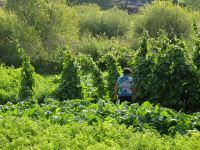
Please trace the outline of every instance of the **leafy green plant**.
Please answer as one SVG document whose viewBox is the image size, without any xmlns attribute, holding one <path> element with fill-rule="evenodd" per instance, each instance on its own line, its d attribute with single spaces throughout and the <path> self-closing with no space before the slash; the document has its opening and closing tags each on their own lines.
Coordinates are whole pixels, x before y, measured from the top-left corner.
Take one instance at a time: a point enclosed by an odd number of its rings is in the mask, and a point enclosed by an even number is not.
<svg viewBox="0 0 200 150">
<path fill-rule="evenodd" d="M 92 13 L 82 12 L 82 14 L 80 14 L 80 32 L 83 33 L 87 33 L 87 32 L 91 33 L 95 37 L 99 35 L 105 35 L 109 38 L 121 36 L 123 36 L 127 33 L 129 26 L 129 17 L 127 13 L 127 12 L 120 10 L 116 7 L 113 8 L 105 11 L 103 11 L 97 10 Z"/>
<path fill-rule="evenodd" d="M 114 55 L 108 54 L 105 56 L 106 62 L 106 63 L 108 70 L 108 78 L 107 76 L 108 88 L 109 96 L 112 100 L 114 96 L 114 88 L 118 78 L 120 75 L 119 70 L 120 72 L 119 67 L 119 66 L 117 62 L 113 56 Z"/>
<path fill-rule="evenodd" d="M 65 58 L 63 66 L 63 69 L 61 77 L 61 82 L 57 90 L 56 95 L 60 100 L 74 99 L 78 98 L 82 98 L 82 88 L 80 82 L 80 69 L 77 63 L 76 62 L 74 57 L 70 51 L 66 51 Z"/>
<path fill-rule="evenodd" d="M 62 70 L 63 54 L 63 50 L 66 44 L 72 46 L 78 41 L 78 18 L 74 9 L 70 7 L 63 1 L 31 0 L 17 0 L 19 1 L 12 0 L 8 0 L 6 4 L 6 12 L 10 12 L 14 16 L 10 21 L 7 17 L 5 22 L 10 30 L 8 33 L 4 32 L 8 35 L 15 39 L 8 41 L 13 41 L 17 38 L 28 53 L 31 57 L 31 61 L 32 61 L 37 71 L 41 73 L 57 73 Z M 5 42 L 13 46 L 13 43 Z M 15 32 L 10 35 L 8 34 L 13 32 Z M 15 37 L 13 34 L 17 34 Z M 10 47 L 4 49 L 4 51 Z M 0 22 L 4 22 L 3 20 Z M 2 30 L 6 27 L 2 28 Z M 8 56 L 12 60 L 13 59 Z"/>
<path fill-rule="evenodd" d="M 111 102 L 103 100 L 99 100 L 98 103 L 92 103 L 86 100 L 76 100 L 66 101 L 60 102 L 53 99 L 47 98 L 43 104 L 31 104 L 23 101 L 15 105 L 11 103 L 7 103 L 6 105 L 0 106 L 0 110 L 1 114 L 5 116 L 9 114 L 9 116 L 23 117 L 27 117 L 34 120 L 39 121 L 44 121 L 48 120 L 52 124 L 66 125 L 77 122 L 82 123 L 84 122 L 90 125 L 101 125 L 103 121 L 115 124 L 123 124 L 127 127 L 131 127 L 135 131 L 139 131 L 141 132 L 147 129 L 155 129 L 161 134 L 169 135 L 174 136 L 177 132 L 181 134 L 188 134 L 189 130 L 193 130 L 200 131 L 200 117 L 199 113 L 189 115 L 169 109 L 161 107 L 158 105 L 154 105 L 149 102 L 144 102 L 140 107 L 138 103 L 132 104 L 129 106 L 125 103 L 119 104 L 115 104 Z"/>
<path fill-rule="evenodd" d="M 186 110 L 190 110 L 197 111 L 196 103 L 199 96 L 199 90 L 198 92 L 199 82 L 199 78 L 197 73 L 194 67 L 190 62 L 185 54 L 186 48 L 183 42 L 180 41 L 175 39 L 166 49 L 163 49 L 163 53 L 159 55 L 158 61 L 155 67 L 154 73 L 153 73 L 155 78 L 153 78 L 154 82 L 153 83 L 152 89 L 154 89 L 151 94 L 159 97 L 155 97 L 151 99 L 162 99 L 164 105 L 168 105 L 171 107 L 178 109 L 184 108 Z M 156 92 L 157 90 L 161 92 Z M 167 93 L 165 92 L 168 91 Z M 160 100 L 158 101 L 161 102 Z"/>
<path fill-rule="evenodd" d="M 1 38 L 0 47 L 0 62 L 10 66 L 14 66 L 19 67 L 21 62 L 20 63 L 20 58 L 18 54 L 17 39 L 20 43 L 22 48 L 23 47 L 26 51 L 26 53 L 30 56 L 32 60 L 35 60 L 37 56 L 41 54 L 43 51 L 39 35 L 36 33 L 35 29 L 31 27 L 26 23 L 20 20 L 15 13 L 13 13 L 0 9 L 0 40 Z"/>
<path fill-rule="evenodd" d="M 78 60 L 81 67 L 85 72 L 86 73 L 91 73 L 93 76 L 93 82 L 94 86 L 98 88 L 97 93 L 98 93 L 98 97 L 103 98 L 104 95 L 105 97 L 105 88 L 103 75 L 101 71 L 90 56 L 82 55 L 80 56 L 79 56 Z"/>
<path fill-rule="evenodd" d="M 149 84 L 150 83 L 152 71 L 154 63 L 152 60 L 153 59 L 152 56 L 148 56 L 149 46 L 149 37 L 147 32 L 144 32 L 142 37 L 140 39 L 140 46 L 137 52 L 137 54 L 133 64 L 133 76 L 135 80 L 136 96 L 137 94 L 138 99 L 140 99 L 140 101 L 144 101 L 146 99 L 151 95 L 149 92 L 149 91 L 151 87 Z"/>
<path fill-rule="evenodd" d="M 175 38 L 172 40 L 169 39 L 164 32 L 160 32 L 160 36 L 156 39 L 152 39 L 148 38 L 146 32 L 141 39 L 141 45 L 139 49 L 135 60 L 133 64 L 134 66 L 134 73 L 136 85 L 136 95 L 138 96 L 138 100 L 142 101 L 147 99 L 151 101 L 151 102 L 160 103 L 165 106 L 173 108 L 177 110 L 184 109 L 184 111 L 198 111 L 199 96 L 199 76 L 197 71 L 191 61 L 187 55 L 187 48 L 184 43 L 180 40 Z"/>
<path fill-rule="evenodd" d="M 190 38 L 192 34 L 192 27 L 191 27 L 193 16 L 192 18 L 192 14 L 185 9 L 178 5 L 173 5 L 171 2 L 167 1 L 154 1 L 152 5 L 148 5 L 148 6 L 141 10 L 142 14 L 140 14 L 135 18 L 134 23 L 134 28 L 136 32 L 140 35 L 142 34 L 144 28 L 145 29 L 149 32 L 150 37 L 155 37 L 157 36 L 160 29 L 164 30 L 168 34 L 170 38 L 173 38 L 173 36 L 177 36 L 179 38 L 183 37 L 188 38 Z"/>
<path fill-rule="evenodd" d="M 134 132 L 132 128 L 127 128 L 125 125 L 113 124 L 106 121 L 102 123 L 94 125 L 89 125 L 84 122 L 80 123 L 72 122 L 64 126 L 57 124 L 53 124 L 46 120 L 34 120 L 28 117 L 20 117 L 5 115 L 3 119 L 0 120 L 0 133 L 1 141 L 0 149 L 61 149 L 88 149 L 90 150 L 95 149 L 99 150 L 104 149 L 132 149 L 136 150 L 145 149 L 151 150 L 170 149 L 200 149 L 199 142 L 200 133 L 196 131 L 191 131 L 187 134 L 183 136 L 178 134 L 174 137 L 161 135 L 153 129 L 144 130 L 143 132 Z"/>
<path fill-rule="evenodd" d="M 193 26 L 196 36 L 196 37 L 195 41 L 196 39 L 195 44 L 195 51 L 193 57 L 193 61 L 195 65 L 196 65 L 199 70 L 200 68 L 200 33 L 199 33 L 197 25 L 194 23 Z"/>
<path fill-rule="evenodd" d="M 34 79 L 33 75 L 34 73 L 34 67 L 31 65 L 29 56 L 28 56 L 22 48 L 19 48 L 18 51 L 20 56 L 22 60 L 22 64 L 21 79 L 21 85 L 19 93 L 19 100 L 30 100 L 33 96 L 33 87 L 35 82 Z"/>
<path fill-rule="evenodd" d="M 0 66 L 0 77 L 1 75 L 0 82 L 0 104 L 4 104 L 8 102 L 9 101 L 13 103 L 16 103 L 18 99 L 19 90 L 20 86 L 20 75 L 21 69 L 16 69 L 3 66 Z"/>
</svg>

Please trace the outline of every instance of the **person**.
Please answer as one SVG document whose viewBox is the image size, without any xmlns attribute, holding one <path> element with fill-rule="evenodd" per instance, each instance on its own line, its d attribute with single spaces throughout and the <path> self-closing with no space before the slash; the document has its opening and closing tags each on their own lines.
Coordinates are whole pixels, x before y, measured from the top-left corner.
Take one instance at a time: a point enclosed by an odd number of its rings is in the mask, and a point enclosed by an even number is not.
<svg viewBox="0 0 200 150">
<path fill-rule="evenodd" d="M 134 95 L 135 93 L 135 91 L 133 79 L 131 76 L 132 72 L 131 69 L 127 68 L 124 68 L 123 71 L 123 75 L 119 77 L 115 85 L 115 94 L 114 99 L 118 99 L 116 98 L 118 97 L 120 101 L 120 103 L 124 101 L 127 101 L 131 103 Z"/>
</svg>

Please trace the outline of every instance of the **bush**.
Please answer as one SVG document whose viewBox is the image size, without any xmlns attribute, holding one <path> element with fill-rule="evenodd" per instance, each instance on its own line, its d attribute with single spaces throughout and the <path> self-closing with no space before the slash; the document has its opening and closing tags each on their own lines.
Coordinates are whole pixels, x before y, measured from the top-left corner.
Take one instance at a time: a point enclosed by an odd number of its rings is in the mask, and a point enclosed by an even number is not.
<svg viewBox="0 0 200 150">
<path fill-rule="evenodd" d="M 64 48 L 66 44 L 71 44 L 76 37 L 77 39 L 78 27 L 77 29 L 78 23 L 78 21 L 74 10 L 70 7 L 69 7 L 64 3 L 60 1 L 55 2 L 42 0 L 17 0 L 19 1 L 12 0 L 8 0 L 6 7 L 8 11 L 9 10 L 15 12 L 18 17 L 23 21 L 28 23 L 28 25 L 32 27 L 39 33 L 41 38 L 42 38 L 43 44 L 46 49 L 52 51 L 56 49 L 57 48 Z"/>
<path fill-rule="evenodd" d="M 177 5 L 174 5 L 170 2 L 155 2 L 151 5 L 149 5 L 145 7 L 145 8 L 141 10 L 141 14 L 138 15 L 137 19 L 134 20 L 134 30 L 140 35 L 142 34 L 143 30 L 144 29 L 148 30 L 149 35 L 152 37 L 156 37 L 160 29 L 164 30 L 170 37 L 177 36 L 178 38 L 183 37 L 188 38 L 191 36 L 192 30 L 192 14 L 190 13 L 185 9 Z"/>
<path fill-rule="evenodd" d="M 108 70 L 108 75 L 107 79 L 108 85 L 108 92 L 110 99 L 113 99 L 115 91 L 115 88 L 114 88 L 118 78 L 119 78 L 120 74 L 120 70 L 121 71 L 118 64 L 116 60 L 113 56 L 114 55 L 108 54 L 104 57 L 106 58 L 106 62 Z"/>
<path fill-rule="evenodd" d="M 0 104 L 4 104 L 8 102 L 8 101 L 16 103 L 18 98 L 18 96 L 20 85 L 20 71 L 22 70 L 18 69 L 8 68 L 4 66 L 0 66 L 0 97 Z"/>
<path fill-rule="evenodd" d="M 37 33 L 36 32 L 33 28 L 28 26 L 27 24 L 18 19 L 16 15 L 12 13 L 7 12 L 1 9 L 0 10 L 0 40 L 1 38 L 0 47 L 0 62 L 2 62 L 6 64 L 7 65 L 20 66 L 20 59 L 17 52 L 17 41 L 21 43 L 21 45 L 34 60 L 36 58 L 38 54 L 41 54 L 42 50 L 42 45 L 40 40 L 41 40 Z"/>
<path fill-rule="evenodd" d="M 129 18 L 128 14 L 124 11 L 117 9 L 116 7 L 106 11 L 100 11 L 97 6 L 95 11 L 90 13 L 86 12 L 88 8 L 87 6 L 83 14 L 80 14 L 80 32 L 83 33 L 90 33 L 94 36 L 101 35 L 105 35 L 109 38 L 114 37 L 123 36 L 127 33 L 129 26 Z M 93 10 L 95 8 L 91 6 Z"/>
<path fill-rule="evenodd" d="M 144 41 L 149 41 L 144 45 L 142 41 L 140 46 L 144 48 L 139 50 L 139 51 L 134 64 L 135 68 L 136 92 L 140 99 L 146 100 L 147 99 L 153 102 L 159 103 L 168 107 L 173 108 L 177 110 L 184 109 L 184 111 L 199 111 L 200 101 L 199 103 L 200 93 L 199 89 L 200 83 L 200 79 L 197 71 L 192 62 L 187 55 L 187 49 L 182 41 L 175 39 L 171 41 L 165 36 L 162 33 L 157 39 L 152 41 L 152 44 L 150 44 L 150 38 L 149 40 L 147 36 Z"/>
<path fill-rule="evenodd" d="M 195 65 L 196 65 L 199 70 L 200 68 L 200 34 L 198 30 L 198 28 L 196 24 L 194 24 L 194 29 L 196 33 L 195 45 L 195 49 L 193 57 L 193 61 Z"/>
<path fill-rule="evenodd" d="M 92 58 L 95 62 L 99 60 L 104 54 L 108 52 L 111 44 L 111 40 L 110 42 L 108 39 L 101 37 L 96 38 L 89 36 L 84 36 L 80 41 L 78 46 L 77 49 L 79 53 L 85 54 L 91 56 Z"/>
<path fill-rule="evenodd" d="M 21 68 L 15 69 L 10 67 L 0 66 L 0 104 L 4 104 L 8 102 L 16 103 L 20 101 L 18 101 L 21 79 L 21 73 L 22 69 Z M 44 98 L 52 96 L 53 93 L 58 86 L 60 82 L 60 76 L 50 75 L 52 76 L 43 76 L 36 74 L 34 74 L 35 85 L 33 88 L 33 98 L 38 100 L 40 102 L 44 102 Z"/>
<path fill-rule="evenodd" d="M 54 1 L 38 0 L 17 0 L 19 1 L 12 0 L 8 0 L 6 6 L 6 10 L 8 10 L 15 13 L 20 20 L 20 24 L 24 22 L 28 25 L 28 28 L 34 29 L 34 30 L 40 38 L 39 37 L 39 41 L 42 47 L 38 48 L 34 60 L 32 59 L 34 66 L 36 66 L 36 70 L 41 73 L 48 72 L 52 73 L 56 73 L 60 71 L 62 67 L 63 55 L 63 48 L 67 45 L 74 46 L 75 41 L 77 41 L 78 33 L 78 18 L 74 9 L 68 6 L 63 2 L 59 1 L 53 2 Z M 26 43 L 26 41 L 21 40 L 22 43 Z M 31 42 L 36 41 L 38 41 L 33 39 Z M 30 32 L 26 32 L 29 36 Z M 41 70 L 45 67 L 45 71 Z M 27 49 L 26 46 L 22 48 Z M 31 58 L 33 57 L 31 54 Z M 34 39 L 34 33 L 33 36 Z"/>
<path fill-rule="evenodd" d="M 22 64 L 21 79 L 21 85 L 19 93 L 19 99 L 20 101 L 25 100 L 31 100 L 33 96 L 33 91 L 34 83 L 35 83 L 33 75 L 34 73 L 34 68 L 30 63 L 30 59 L 23 49 L 19 48 L 19 54 L 22 60 Z"/>
<path fill-rule="evenodd" d="M 149 48 L 149 37 L 147 32 L 144 32 L 142 37 L 140 39 L 140 46 L 136 54 L 134 62 L 132 68 L 133 66 L 133 74 L 136 84 L 136 94 L 139 98 L 141 103 L 143 101 L 144 101 L 150 97 L 151 95 L 150 91 L 151 87 L 149 83 L 151 83 L 152 74 L 152 70 L 155 64 L 153 62 L 151 57 L 147 57 L 147 55 Z"/>
<path fill-rule="evenodd" d="M 80 81 L 80 69 L 78 65 L 75 60 L 74 56 L 70 53 L 72 52 L 67 51 L 65 57 L 62 74 L 61 77 L 61 82 L 57 90 L 56 95 L 60 100 L 64 100 L 75 99 L 82 98 L 82 89 Z"/>
<path fill-rule="evenodd" d="M 78 60 L 80 67 L 81 65 L 81 70 L 82 70 L 84 74 L 83 76 L 85 76 L 85 72 L 87 74 L 91 74 L 93 77 L 92 76 L 93 84 L 96 88 L 97 86 L 97 95 L 98 97 L 96 98 L 103 98 L 105 95 L 105 88 L 103 75 L 101 71 L 93 60 L 90 56 L 83 55 L 79 55 L 81 56 L 78 56 Z"/>
</svg>

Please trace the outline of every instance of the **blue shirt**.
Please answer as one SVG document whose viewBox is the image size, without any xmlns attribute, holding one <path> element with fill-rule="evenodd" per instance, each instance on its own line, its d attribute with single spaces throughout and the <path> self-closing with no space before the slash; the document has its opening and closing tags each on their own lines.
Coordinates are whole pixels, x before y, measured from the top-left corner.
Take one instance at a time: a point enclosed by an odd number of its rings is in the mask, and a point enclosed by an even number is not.
<svg viewBox="0 0 200 150">
<path fill-rule="evenodd" d="M 118 92 L 119 96 L 132 96 L 133 92 L 132 94 L 132 89 L 134 85 L 133 78 L 127 75 L 122 75 L 124 76 L 120 76 L 117 81 L 117 83 L 119 90 Z"/>
</svg>

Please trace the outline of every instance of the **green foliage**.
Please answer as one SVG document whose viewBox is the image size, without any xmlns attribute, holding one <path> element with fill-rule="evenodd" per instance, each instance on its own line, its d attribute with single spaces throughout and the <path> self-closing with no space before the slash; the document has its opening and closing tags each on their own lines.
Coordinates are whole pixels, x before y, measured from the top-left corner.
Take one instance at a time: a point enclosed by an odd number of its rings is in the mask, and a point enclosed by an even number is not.
<svg viewBox="0 0 200 150">
<path fill-rule="evenodd" d="M 93 82 L 94 86 L 98 88 L 97 93 L 98 93 L 98 97 L 103 98 L 104 95 L 105 97 L 105 88 L 103 75 L 101 71 L 90 56 L 82 55 L 80 57 L 79 55 L 78 61 L 80 65 L 82 70 L 84 70 L 85 73 L 91 73 L 93 77 Z"/>
<path fill-rule="evenodd" d="M 27 50 L 26 51 L 34 60 L 36 57 L 36 55 L 41 53 L 42 49 L 40 38 L 33 28 L 24 23 L 20 20 L 17 17 L 14 13 L 3 11 L 5 10 L 0 9 L 0 40 L 1 38 L 0 47 L 0 62 L 4 63 L 7 65 L 20 66 L 20 59 L 17 52 L 17 44 L 16 40 L 17 38 L 23 48 Z"/>
<path fill-rule="evenodd" d="M 34 83 L 35 83 L 33 75 L 34 73 L 34 67 L 31 65 L 29 56 L 27 55 L 23 49 L 19 48 L 18 51 L 20 56 L 22 60 L 22 64 L 21 79 L 21 83 L 20 87 L 21 85 L 19 92 L 19 99 L 20 101 L 25 100 L 31 100 L 33 96 L 33 91 Z"/>
<path fill-rule="evenodd" d="M 196 39 L 195 46 L 195 51 L 193 57 L 193 61 L 195 65 L 196 65 L 199 70 L 200 68 L 200 34 L 198 30 L 198 28 L 196 24 L 192 25 L 194 26 L 194 29 L 196 34 L 196 38 L 195 41 Z"/>
<path fill-rule="evenodd" d="M 77 37 L 76 33 L 78 32 L 77 26 L 78 24 L 77 19 L 73 18 L 76 17 L 74 10 L 67 6 L 63 3 L 60 1 L 55 2 L 51 1 L 41 0 L 28 0 L 30 1 L 22 0 L 16 1 L 12 0 L 8 0 L 7 5 L 7 9 L 15 12 L 22 20 L 26 22 L 31 26 L 33 27 L 39 32 L 44 44 L 45 48 L 52 51 L 53 50 L 59 47 L 63 48 L 66 44 L 69 39 L 73 40 Z"/>
<path fill-rule="evenodd" d="M 17 102 L 18 98 L 19 89 L 20 85 L 20 71 L 22 70 L 18 69 L 8 68 L 4 66 L 0 66 L 0 97 L 0 104 L 4 104 L 8 102 L 9 101 L 15 103 Z"/>
<path fill-rule="evenodd" d="M 155 78 L 153 78 L 155 86 L 151 89 L 154 89 L 153 95 L 156 95 L 160 98 L 162 97 L 163 103 L 173 107 L 177 109 L 179 109 L 188 107 L 190 109 L 188 110 L 198 111 L 198 103 L 200 94 L 198 88 L 199 90 L 199 82 L 200 80 L 198 75 L 193 65 L 190 63 L 185 54 L 185 49 L 184 43 L 178 40 L 175 40 L 167 49 L 163 50 L 164 52 L 158 59 L 157 65 L 156 65 L 154 74 Z M 159 93 L 154 91 L 158 90 L 159 88 Z M 160 93 L 162 95 L 158 96 Z M 168 93 L 165 92 L 168 91 Z M 153 88 L 156 87 L 155 89 Z"/>
<path fill-rule="evenodd" d="M 18 96 L 20 88 L 21 78 L 21 73 L 22 69 L 20 68 L 16 69 L 8 67 L 2 66 L 0 66 L 0 77 L 1 75 L 0 82 L 0 104 L 4 104 L 8 102 L 17 103 L 18 101 Z M 51 97 L 53 93 L 58 86 L 60 82 L 60 76 L 55 75 L 47 76 L 42 76 L 38 74 L 34 74 L 34 79 L 35 81 L 33 89 L 33 97 L 38 100 L 39 103 L 43 102 L 46 97 Z"/>
<path fill-rule="evenodd" d="M 136 85 L 135 84 L 136 91 L 136 95 L 139 97 L 140 101 L 144 101 L 146 99 L 151 95 L 149 92 L 149 91 L 151 88 L 149 84 L 149 83 L 151 80 L 152 68 L 154 64 L 152 61 L 152 57 L 147 55 L 149 48 L 149 37 L 147 32 L 144 32 L 142 37 L 140 39 L 140 46 L 138 50 L 132 68 L 133 66 L 133 78 L 135 79 Z"/>
<path fill-rule="evenodd" d="M 108 53 L 105 57 L 108 70 L 108 78 L 107 76 L 108 88 L 109 96 L 112 100 L 114 96 L 114 88 L 118 78 L 120 75 L 119 70 L 120 72 L 119 67 L 119 66 L 117 62 L 113 56 L 114 55 L 109 54 Z"/>
<path fill-rule="evenodd" d="M 200 68 L 200 40 L 199 40 L 195 43 L 196 47 L 196 50 L 194 54 L 194 58 L 192 59 L 194 59 L 194 63 L 198 68 L 199 70 Z"/>
<path fill-rule="evenodd" d="M 113 8 L 105 11 L 95 10 L 94 12 L 90 13 L 86 12 L 89 11 L 86 9 L 82 11 L 78 10 L 83 13 L 81 14 L 80 15 L 80 32 L 83 33 L 90 33 L 94 36 L 102 35 L 106 35 L 109 38 L 114 37 L 123 36 L 127 33 L 129 26 L 129 17 L 127 13 L 115 7 Z"/>
<path fill-rule="evenodd" d="M 24 23 L 30 28 L 34 30 L 34 34 L 30 33 L 30 31 L 24 33 L 34 35 L 36 32 L 39 38 L 32 39 L 31 43 L 32 42 L 39 40 L 41 47 L 33 51 L 35 55 L 31 56 L 35 59 L 32 59 L 33 63 L 38 71 L 44 73 L 43 69 L 46 68 L 47 72 L 54 73 L 60 71 L 62 67 L 63 55 L 63 49 L 65 45 L 69 45 L 73 46 L 78 36 L 78 18 L 74 9 L 64 4 L 64 2 L 60 1 L 35 0 L 17 0 L 19 1 L 12 0 L 8 0 L 6 6 L 6 10 L 10 11 L 16 14 L 19 19 L 20 19 L 20 23 Z M 27 49 L 26 46 L 22 48 Z M 21 41 L 26 42 L 27 41 Z"/>
<path fill-rule="evenodd" d="M 187 55 L 187 49 L 182 41 L 175 38 L 171 42 L 163 32 L 157 39 L 149 39 L 146 37 L 144 41 L 149 41 L 149 44 L 141 41 L 141 48 L 140 48 L 134 64 L 135 66 L 134 73 L 135 71 L 136 91 L 138 97 L 143 100 L 147 99 L 153 102 L 160 103 L 163 105 L 179 110 L 183 108 L 185 112 L 186 111 L 199 111 L 199 102 L 200 92 L 199 94 L 200 79 L 197 71 L 191 61 Z M 142 52 L 145 51 L 145 53 Z"/>
<path fill-rule="evenodd" d="M 78 48 L 77 48 L 79 53 L 88 55 L 92 57 L 92 58 L 95 62 L 99 60 L 109 49 L 111 41 L 108 40 L 108 39 L 101 37 L 95 38 L 90 36 L 86 36 L 84 37 L 80 40 L 80 44 Z"/>
<path fill-rule="evenodd" d="M 184 5 L 185 3 L 186 7 L 191 8 L 195 10 L 200 10 L 200 0 L 184 0 Z"/>
<path fill-rule="evenodd" d="M 10 115 L 8 116 L 24 117 L 28 117 L 36 121 L 43 121 L 48 120 L 52 124 L 58 124 L 63 126 L 68 125 L 72 123 L 81 123 L 85 122 L 89 125 L 100 125 L 104 122 L 108 122 L 115 125 L 120 124 L 124 124 L 127 128 L 131 127 L 133 131 L 139 131 L 141 132 L 147 129 L 153 129 L 157 130 L 161 134 L 171 135 L 173 136 L 177 133 L 184 134 L 188 134 L 189 130 L 200 131 L 200 126 L 199 113 L 189 115 L 182 113 L 173 111 L 173 110 L 161 107 L 159 105 L 153 106 L 150 102 L 145 102 L 140 106 L 136 103 L 129 106 L 125 103 L 121 104 L 114 104 L 108 101 L 100 100 L 95 104 L 89 102 L 84 100 L 76 100 L 60 102 L 52 99 L 45 99 L 45 103 L 40 105 L 36 104 L 29 104 L 25 102 L 21 102 L 15 105 L 11 103 L 7 103 L 6 105 L 0 107 L 0 111 L 3 116 Z"/>
<path fill-rule="evenodd" d="M 173 36 L 177 36 L 178 38 L 183 37 L 187 38 L 191 37 L 192 31 L 192 26 L 191 28 L 192 20 L 193 18 L 191 13 L 190 13 L 185 9 L 178 5 L 174 5 L 170 2 L 168 2 L 158 1 L 153 3 L 153 4 L 146 7 L 141 11 L 141 15 L 139 14 L 134 21 L 134 29 L 140 36 L 144 30 L 142 29 L 146 29 L 151 37 L 156 37 L 159 30 L 161 29 L 165 31 L 172 38 Z"/>
<path fill-rule="evenodd" d="M 56 95 L 60 100 L 67 100 L 71 99 L 82 98 L 82 89 L 80 81 L 80 69 L 77 63 L 76 62 L 74 57 L 70 51 L 66 51 L 65 58 L 63 66 L 63 70 L 61 76 L 61 82 L 57 90 Z"/>
<path fill-rule="evenodd" d="M 25 117 L 20 118 L 13 116 L 7 116 L 9 115 L 3 117 L 0 121 L 0 138 L 1 136 L 0 145 L 0 149 L 86 149 L 90 150 L 95 149 L 99 150 L 104 149 L 131 149 L 138 150 L 142 149 L 146 150 L 175 149 L 199 149 L 199 139 L 200 137 L 199 132 L 191 132 L 186 135 L 182 136 L 178 134 L 174 137 L 167 136 L 163 136 L 159 135 L 156 131 L 152 130 L 147 130 L 143 132 L 133 132 L 133 128 L 127 128 L 123 125 L 113 124 L 107 122 L 97 125 L 90 126 L 85 123 L 71 123 L 67 125 L 63 126 L 56 124 L 52 124 L 47 121 L 35 121 L 29 118 Z"/>
</svg>

